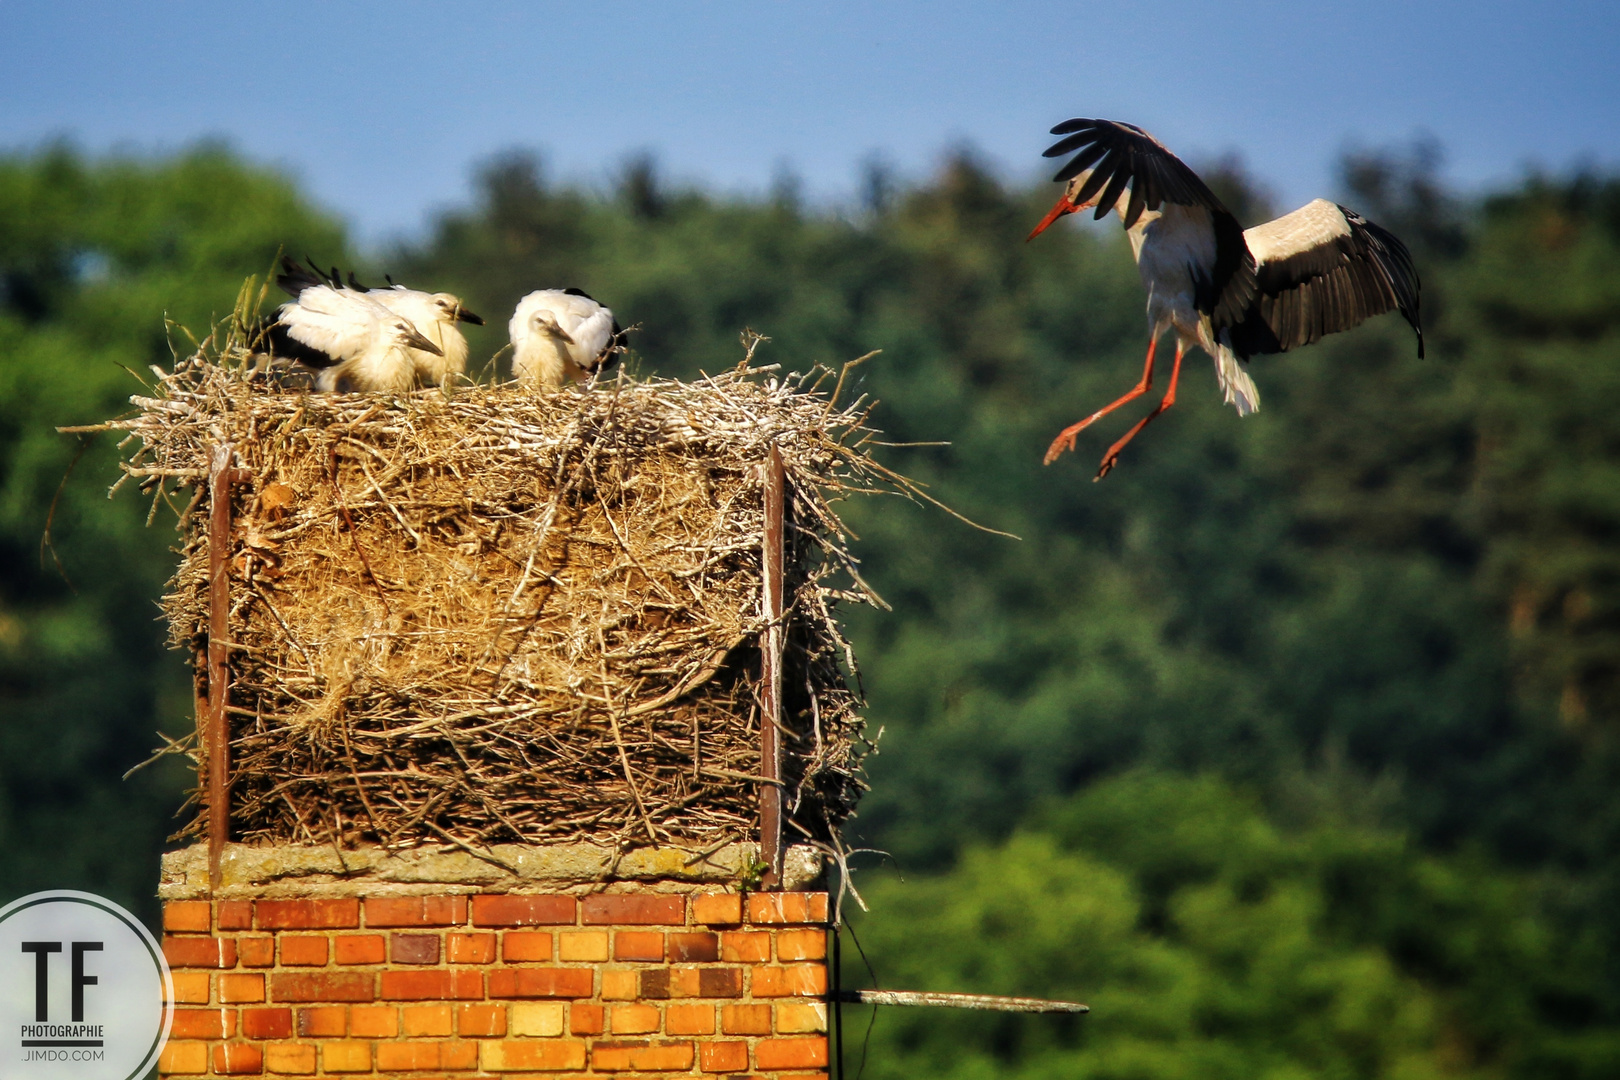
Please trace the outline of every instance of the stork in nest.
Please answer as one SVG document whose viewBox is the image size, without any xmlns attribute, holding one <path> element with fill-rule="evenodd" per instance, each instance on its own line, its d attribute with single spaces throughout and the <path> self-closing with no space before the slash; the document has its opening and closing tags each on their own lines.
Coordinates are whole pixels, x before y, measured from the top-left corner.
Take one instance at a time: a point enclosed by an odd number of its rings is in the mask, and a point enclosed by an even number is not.
<svg viewBox="0 0 1620 1080">
<path fill-rule="evenodd" d="M 1029 235 L 1031 240 L 1063 215 L 1096 206 L 1095 220 L 1117 211 L 1125 229 L 1146 291 L 1150 339 L 1142 378 L 1128 393 L 1061 432 L 1045 453 L 1046 465 L 1071 449 L 1080 430 L 1151 389 L 1157 340 L 1169 328 L 1176 332 L 1176 353 L 1167 390 L 1159 404 L 1107 450 L 1095 479 L 1099 480 L 1114 467 L 1124 446 L 1150 422 L 1173 405 L 1185 349 L 1196 345 L 1213 357 L 1224 398 L 1244 416 L 1259 408 L 1259 394 L 1245 367 L 1249 358 L 1299 347 L 1397 309 L 1417 332 L 1418 357 L 1424 356 L 1419 310 L 1419 279 L 1406 246 L 1391 233 L 1346 207 L 1319 198 L 1284 216 L 1246 230 L 1194 172 L 1145 130 L 1120 122 L 1076 118 L 1053 127 L 1050 133 L 1062 136 L 1043 156 L 1074 155 L 1053 178 L 1067 184 L 1063 195 Z"/>
<path fill-rule="evenodd" d="M 583 379 L 612 365 L 623 348 L 623 331 L 608 308 L 577 288 L 532 291 L 519 302 L 509 324 L 514 374 L 521 384 L 546 388 L 559 388 L 568 377 Z"/>
</svg>

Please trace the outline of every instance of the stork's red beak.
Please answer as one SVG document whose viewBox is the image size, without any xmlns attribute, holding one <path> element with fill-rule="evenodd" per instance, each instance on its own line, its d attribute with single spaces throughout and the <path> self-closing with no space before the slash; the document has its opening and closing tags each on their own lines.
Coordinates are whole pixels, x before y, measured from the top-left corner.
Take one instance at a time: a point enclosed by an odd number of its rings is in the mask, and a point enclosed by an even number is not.
<svg viewBox="0 0 1620 1080">
<path fill-rule="evenodd" d="M 1083 206 L 1070 203 L 1066 192 L 1026 238 L 1026 242 L 1033 239 L 1045 230 L 1060 217 L 1084 208 Z"/>
</svg>

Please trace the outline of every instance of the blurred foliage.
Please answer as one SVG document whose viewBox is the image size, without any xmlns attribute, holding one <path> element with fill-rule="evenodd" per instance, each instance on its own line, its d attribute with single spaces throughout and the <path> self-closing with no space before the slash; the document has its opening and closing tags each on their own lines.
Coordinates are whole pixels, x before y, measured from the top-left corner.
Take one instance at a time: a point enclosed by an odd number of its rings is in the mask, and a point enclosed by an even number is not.
<svg viewBox="0 0 1620 1080">
<path fill-rule="evenodd" d="M 866 1054 L 868 1077 L 1190 1079 L 1314 1077 L 1347 1080 L 1473 1076 L 1611 1077 L 1620 1067 L 1620 1030 L 1571 1023 L 1572 1013 L 1596 994 L 1541 920 L 1531 888 L 1476 857 L 1433 858 L 1387 830 L 1323 826 L 1288 835 L 1276 829 L 1261 806 L 1216 779 L 1132 773 L 1094 785 L 993 847 L 970 847 L 949 874 L 902 881 L 890 875 L 868 891 L 876 915 L 857 924 L 869 959 L 892 985 L 1084 1000 L 1095 1010 L 1084 1020 L 899 1008 L 845 1009 L 846 1057 L 852 1066 Z M 845 978 L 860 969 L 846 953 Z"/>
<path fill-rule="evenodd" d="M 726 198 L 666 183 L 652 159 L 631 160 L 607 193 L 552 183 L 538 157 L 512 152 L 485 164 L 470 202 L 358 271 L 459 293 L 489 324 L 470 331 L 475 370 L 506 343 L 505 313 L 531 288 L 582 286 L 636 326 L 631 370 L 683 376 L 736 363 L 745 325 L 772 337 L 761 359 L 799 369 L 884 350 L 851 377 L 894 444 L 886 459 L 966 515 L 1024 538 L 1011 542 L 897 498 L 847 504 L 869 577 L 894 611 L 851 613 L 874 727 L 885 731 L 853 839 L 894 852 L 911 884 L 880 881 L 866 928 L 886 984 L 1089 996 L 1100 1011 L 1075 1031 L 1043 1034 L 1037 1022 L 897 1020 L 872 1068 L 926 1076 L 1069 1070 L 1100 1075 L 1593 1076 L 1613 1072 L 1620 1007 L 1620 481 L 1620 179 L 1594 175 L 1534 178 L 1482 201 L 1459 200 L 1434 178 L 1438 151 L 1422 144 L 1348 155 L 1341 199 L 1409 239 L 1423 276 L 1428 360 L 1393 316 L 1253 368 L 1265 407 L 1242 422 L 1219 402 L 1207 357 L 1191 356 L 1179 404 L 1133 444 L 1106 483 L 1089 483 L 1097 458 L 1133 417 L 1109 417 L 1049 469 L 1039 459 L 1054 432 L 1131 385 L 1146 345 L 1140 286 L 1118 226 L 1068 223 L 1024 244 L 1056 189 L 1008 187 L 966 151 L 914 185 L 874 162 L 855 205 L 809 210 L 786 179 L 763 199 Z M 92 439 L 58 504 L 50 532 L 71 588 L 39 539 L 77 442 L 50 429 L 116 414 L 146 364 L 168 358 L 163 315 L 201 329 L 278 250 L 348 265 L 342 233 L 282 179 L 209 146 L 164 160 L 92 159 L 50 146 L 0 160 L 0 841 L 7 894 L 49 884 L 144 898 L 182 779 L 172 767 L 118 779 L 166 731 L 189 726 L 189 685 L 153 619 L 172 535 L 131 492 L 102 502 L 114 451 Z M 1248 223 L 1278 208 L 1233 159 L 1207 170 Z"/>
</svg>

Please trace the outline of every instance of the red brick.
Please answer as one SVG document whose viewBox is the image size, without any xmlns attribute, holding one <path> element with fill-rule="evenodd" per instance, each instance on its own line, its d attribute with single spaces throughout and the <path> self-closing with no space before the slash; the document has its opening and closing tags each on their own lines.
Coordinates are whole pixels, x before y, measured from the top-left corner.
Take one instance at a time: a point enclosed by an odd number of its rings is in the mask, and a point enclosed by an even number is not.
<svg viewBox="0 0 1620 1080">
<path fill-rule="evenodd" d="M 256 926 L 261 929 L 350 929 L 359 927 L 360 900 L 351 898 L 339 899 L 267 900 L 255 901 Z"/>
<path fill-rule="evenodd" d="M 814 1033 L 824 1033 L 827 1029 L 827 1005 L 823 1003 L 800 1003 L 782 1002 L 774 1006 L 775 1018 L 775 1031 L 779 1034 Z"/>
<path fill-rule="evenodd" d="M 741 923 L 742 899 L 739 894 L 699 894 L 692 897 L 691 901 L 692 919 L 694 923 L 709 925 L 735 925 Z"/>
<path fill-rule="evenodd" d="M 698 970 L 699 979 L 697 996 L 709 998 L 716 997 L 728 998 L 741 996 L 742 992 L 741 970 L 736 968 L 711 968 L 705 967 Z"/>
<path fill-rule="evenodd" d="M 712 1034 L 715 1029 L 715 1009 L 713 1005 L 703 1004 L 672 1004 L 665 1010 L 665 1031 L 671 1035 L 703 1035 Z"/>
<path fill-rule="evenodd" d="M 457 1042 L 411 1042 L 385 1043 L 376 1046 L 376 1068 L 380 1072 L 435 1070 L 457 1071 L 474 1069 L 477 1064 L 477 1044 Z"/>
<path fill-rule="evenodd" d="M 467 897 L 458 896 L 380 897 L 366 898 L 364 902 L 365 923 L 368 928 L 395 928 L 463 925 L 467 917 Z"/>
<path fill-rule="evenodd" d="M 389 971 L 382 974 L 381 1000 L 455 1000 L 480 999 L 484 996 L 482 973 L 475 970 L 456 970 L 437 969 L 416 971 Z"/>
<path fill-rule="evenodd" d="M 462 1005 L 457 1007 L 457 1033 L 463 1037 L 497 1037 L 505 1035 L 507 1026 L 506 1007 L 499 1005 L 479 1005 Z"/>
<path fill-rule="evenodd" d="M 614 958 L 623 961 L 662 961 L 664 957 L 664 936 L 661 932 L 651 931 L 619 931 L 614 936 Z"/>
<path fill-rule="evenodd" d="M 219 975 L 219 1000 L 223 1003 L 254 1003 L 264 1001 L 264 974 L 233 974 L 227 973 Z"/>
<path fill-rule="evenodd" d="M 737 1004 L 722 1006 L 721 1026 L 723 1033 L 735 1035 L 769 1035 L 772 1030 L 772 1010 L 770 1004 Z"/>
<path fill-rule="evenodd" d="M 641 1040 L 623 1041 L 598 1041 L 592 1046 L 591 1061 L 593 1070 L 608 1071 L 638 1070 L 643 1071 L 686 1071 L 692 1068 L 695 1056 L 691 1041 Z"/>
<path fill-rule="evenodd" d="M 554 1071 L 583 1069 L 586 1061 L 586 1047 L 583 1041 L 546 1038 L 483 1043 L 483 1067 L 486 1071 L 499 1072 L 518 1070 Z"/>
<path fill-rule="evenodd" d="M 575 902 L 572 897 L 561 895 L 522 895 L 492 894 L 473 896 L 472 901 L 472 922 L 474 926 L 491 927 L 574 924 L 575 920 Z"/>
<path fill-rule="evenodd" d="M 489 971 L 489 997 L 494 998 L 589 998 L 593 992 L 593 970 L 588 968 L 529 968 L 503 969 Z"/>
<path fill-rule="evenodd" d="M 407 934 L 395 933 L 391 935 L 391 960 L 397 964 L 439 964 L 442 939 L 436 934 Z"/>
<path fill-rule="evenodd" d="M 504 959 L 509 962 L 531 962 L 535 961 L 548 962 L 553 959 L 552 935 L 548 932 L 524 931 L 508 931 L 502 935 L 502 948 Z"/>
<path fill-rule="evenodd" d="M 821 965 L 804 964 L 784 967 L 756 967 L 752 969 L 751 982 L 751 992 L 754 997 L 808 996 L 819 997 L 824 995 L 826 990 L 826 968 Z"/>
<path fill-rule="evenodd" d="M 163 906 L 163 929 L 169 932 L 193 932 L 208 933 L 212 927 L 212 905 L 207 901 L 170 901 Z"/>
<path fill-rule="evenodd" d="M 242 1010 L 241 1022 L 243 1037 L 251 1039 L 283 1039 L 292 1037 L 293 1025 L 292 1010 L 287 1008 L 258 1008 Z"/>
<path fill-rule="evenodd" d="M 826 893 L 773 892 L 750 894 L 747 899 L 747 913 L 749 922 L 757 924 L 795 924 L 824 923 L 826 919 Z"/>
<path fill-rule="evenodd" d="M 183 1074 L 202 1074 L 208 1071 L 209 1048 L 207 1043 L 192 1041 L 170 1041 L 164 1046 L 159 1059 L 159 1071 L 164 1076 Z"/>
<path fill-rule="evenodd" d="M 376 999 L 375 976 L 370 973 L 340 972 L 292 973 L 277 972 L 271 976 L 271 1000 L 278 1002 L 369 1002 Z"/>
<path fill-rule="evenodd" d="M 172 976 L 176 1003 L 207 1005 L 210 1000 L 210 974 L 206 971 L 175 971 Z"/>
<path fill-rule="evenodd" d="M 588 925 L 685 925 L 685 899 L 678 895 L 620 894 L 597 894 L 584 897 L 582 908 L 583 922 Z"/>
<path fill-rule="evenodd" d="M 164 955 L 171 967 L 192 968 L 230 968 L 235 966 L 237 958 L 236 943 L 234 939 L 207 937 L 165 937 L 162 947 Z"/>
<path fill-rule="evenodd" d="M 283 1043 L 272 1043 L 265 1047 L 265 1066 L 270 1073 L 306 1075 L 315 1073 L 317 1065 L 316 1048 L 309 1044 Z"/>
<path fill-rule="evenodd" d="M 239 963 L 248 967 L 268 967 L 274 965 L 275 938 L 271 936 L 251 936 L 236 939 Z"/>
<path fill-rule="evenodd" d="M 601 1034 L 605 1029 L 605 1010 L 603 1006 L 580 1003 L 576 1003 L 570 1006 L 569 1023 L 570 1032 L 577 1035 L 586 1035 Z"/>
<path fill-rule="evenodd" d="M 235 1034 L 236 1014 L 234 1010 L 224 1009 L 175 1009 L 170 1036 L 174 1039 L 218 1039 L 231 1037 Z"/>
<path fill-rule="evenodd" d="M 224 1075 L 260 1074 L 263 1069 L 263 1055 L 259 1047 L 245 1043 L 223 1043 L 213 1046 L 213 1066 L 216 1073 Z"/>
<path fill-rule="evenodd" d="M 384 963 L 386 956 L 386 943 L 383 935 L 365 934 L 339 935 L 334 938 L 335 961 L 340 965 L 367 965 Z"/>
<path fill-rule="evenodd" d="M 392 1006 L 370 1006 L 358 1005 L 349 1009 L 348 1024 L 348 1034 L 356 1038 L 393 1038 L 400 1033 L 400 1010 Z M 342 1035 L 341 1024 L 339 1030 L 333 1034 Z"/>
<path fill-rule="evenodd" d="M 771 933 L 767 931 L 730 931 L 720 934 L 721 959 L 728 962 L 752 963 L 769 961 L 771 957 Z"/>
<path fill-rule="evenodd" d="M 299 1037 L 340 1037 L 346 1034 L 347 1010 L 341 1006 L 322 1006 L 313 1008 L 299 1010 L 297 1014 L 297 1029 Z"/>
<path fill-rule="evenodd" d="M 372 1050 L 370 1042 L 348 1041 L 323 1043 L 320 1049 L 321 1062 L 324 1072 L 331 1073 L 371 1072 L 372 1068 Z"/>
<path fill-rule="evenodd" d="M 454 1017 L 451 1007 L 446 1004 L 434 1004 L 430 1005 L 408 1006 L 401 1010 L 402 1032 L 406 1037 L 429 1036 L 447 1036 L 453 1033 L 454 1025 Z"/>
<path fill-rule="evenodd" d="M 638 1035 L 657 1032 L 660 1026 L 661 1016 L 657 1007 L 643 1004 L 621 1004 L 612 1007 L 610 1015 L 610 1025 L 615 1035 L 630 1034 Z"/>
<path fill-rule="evenodd" d="M 448 963 L 470 963 L 487 964 L 494 960 L 496 953 L 496 935 L 492 933 L 451 933 L 446 936 L 446 950 Z"/>
<path fill-rule="evenodd" d="M 251 929 L 253 924 L 253 907 L 251 901 L 241 900 L 218 901 L 216 912 L 216 922 L 218 931 L 237 931 Z"/>
<path fill-rule="evenodd" d="M 721 1072 L 738 1073 L 745 1072 L 748 1067 L 748 1050 L 746 1042 L 732 1041 L 721 1041 L 700 1043 L 700 1069 L 705 1072 Z"/>
<path fill-rule="evenodd" d="M 784 930 L 777 933 L 775 944 L 778 961 L 784 962 L 823 959 L 826 954 L 826 933 L 818 929 L 806 929 L 804 930 Z"/>
<path fill-rule="evenodd" d="M 698 932 L 696 933 L 672 933 L 668 935 L 667 960 L 674 963 L 714 962 L 719 959 L 718 936 L 711 932 Z"/>
<path fill-rule="evenodd" d="M 317 935 L 281 935 L 280 940 L 281 963 L 286 966 L 324 966 L 327 962 L 329 954 L 329 941 L 326 937 Z"/>
<path fill-rule="evenodd" d="M 755 1065 L 762 1071 L 776 1071 L 788 1069 L 805 1069 L 822 1067 L 828 1064 L 827 1038 L 814 1037 L 779 1039 L 762 1039 L 755 1045 Z"/>
</svg>

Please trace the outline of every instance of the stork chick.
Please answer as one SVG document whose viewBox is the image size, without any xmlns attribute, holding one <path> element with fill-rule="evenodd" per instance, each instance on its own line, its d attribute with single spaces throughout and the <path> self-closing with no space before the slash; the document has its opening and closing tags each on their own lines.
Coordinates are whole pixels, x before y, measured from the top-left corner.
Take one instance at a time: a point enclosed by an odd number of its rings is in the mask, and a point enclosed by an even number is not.
<svg viewBox="0 0 1620 1080">
<path fill-rule="evenodd" d="M 1397 309 L 1417 332 L 1418 357 L 1424 356 L 1419 311 L 1419 279 L 1406 246 L 1391 233 L 1345 207 L 1318 198 L 1290 214 L 1246 231 L 1195 173 L 1142 128 L 1112 121 L 1077 118 L 1056 125 L 1050 133 L 1065 136 L 1044 153 L 1048 158 L 1075 153 L 1053 179 L 1067 183 L 1063 196 L 1028 236 L 1032 239 L 1063 215 L 1096 206 L 1096 220 L 1115 210 L 1124 224 L 1148 299 L 1149 343 L 1143 376 L 1129 393 L 1061 432 L 1044 455 L 1047 464 L 1074 447 L 1077 434 L 1096 420 L 1151 389 L 1157 339 L 1169 328 L 1177 332 L 1176 354 L 1166 394 L 1158 406 L 1109 448 L 1096 475 L 1099 480 L 1113 468 L 1123 447 L 1152 420 L 1173 405 L 1184 351 L 1196 345 L 1214 358 L 1225 400 L 1244 416 L 1259 408 L 1259 393 L 1245 368 L 1249 357 L 1297 348 Z"/>
<path fill-rule="evenodd" d="M 421 334 L 411 322 L 361 293 L 323 284 L 302 288 L 296 301 L 281 305 L 266 334 L 273 354 L 290 359 L 316 373 L 316 388 L 328 392 L 350 389 L 361 391 L 408 391 L 416 385 L 417 374 L 415 352 L 440 353 L 438 346 Z"/>
<path fill-rule="evenodd" d="M 509 323 L 515 377 L 521 384 L 546 388 L 561 387 L 566 377 L 582 379 L 612 365 L 619 350 L 622 331 L 610 310 L 577 288 L 558 290 L 539 290 L 526 295 L 519 303 Z"/>
<path fill-rule="evenodd" d="M 304 288 L 323 285 L 345 292 L 358 293 L 406 319 L 436 347 L 432 351 L 413 347 L 409 350 L 418 383 L 440 387 L 446 379 L 464 374 L 468 352 L 467 342 L 457 324 L 461 322 L 483 325 L 483 319 L 463 306 L 459 297 L 449 293 L 431 293 L 410 289 L 389 279 L 389 288 L 372 289 L 361 285 L 350 271 L 346 287 L 339 278 L 336 268 L 328 275 L 296 263 L 283 256 L 283 273 L 276 279 L 283 289 L 296 296 Z"/>
</svg>

